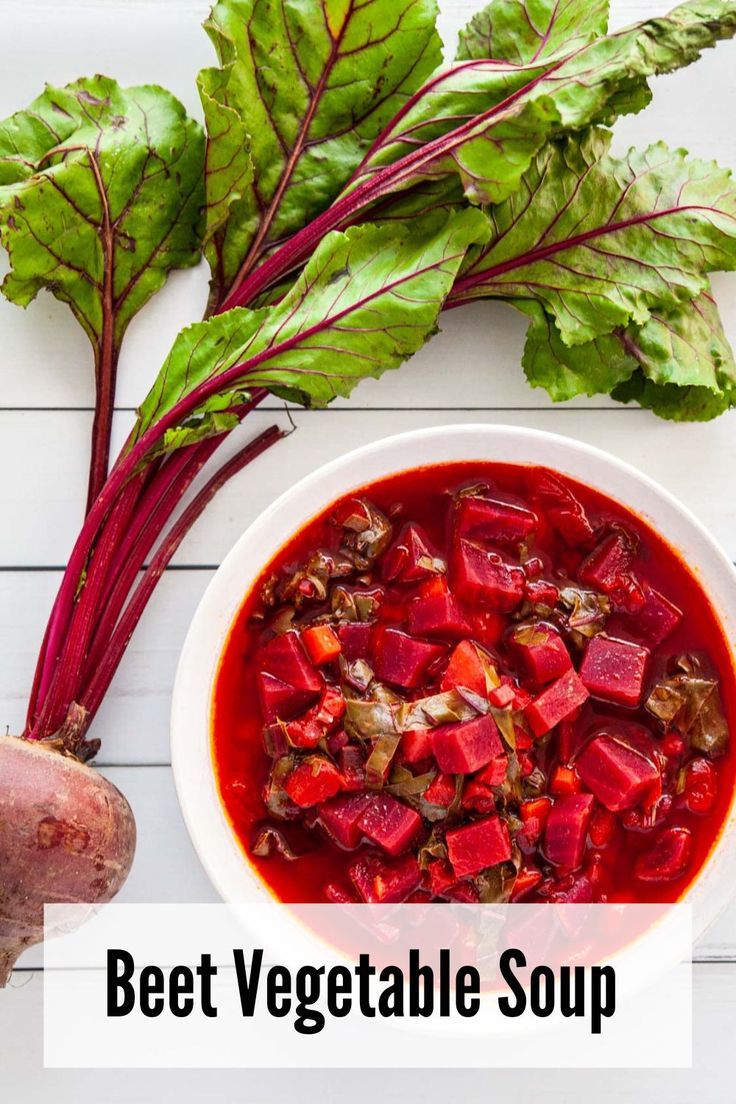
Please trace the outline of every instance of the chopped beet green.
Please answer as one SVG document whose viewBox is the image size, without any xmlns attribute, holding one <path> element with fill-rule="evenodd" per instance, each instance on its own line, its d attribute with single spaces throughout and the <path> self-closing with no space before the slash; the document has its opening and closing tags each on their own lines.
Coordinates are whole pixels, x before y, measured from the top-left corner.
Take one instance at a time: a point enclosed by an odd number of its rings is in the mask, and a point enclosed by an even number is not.
<svg viewBox="0 0 736 1104">
<path fill-rule="evenodd" d="M 706 598 L 684 564 L 644 522 L 601 495 L 550 472 L 503 465 L 465 464 L 398 475 L 336 503 L 310 524 L 265 568 L 227 649 L 215 713 L 215 747 L 229 813 L 261 875 L 283 899 L 336 901 L 573 902 L 675 900 L 702 865 L 725 813 L 732 784 L 728 718 L 732 692 L 726 647 Z M 295 601 L 293 580 L 310 590 L 309 600 Z"/>
</svg>

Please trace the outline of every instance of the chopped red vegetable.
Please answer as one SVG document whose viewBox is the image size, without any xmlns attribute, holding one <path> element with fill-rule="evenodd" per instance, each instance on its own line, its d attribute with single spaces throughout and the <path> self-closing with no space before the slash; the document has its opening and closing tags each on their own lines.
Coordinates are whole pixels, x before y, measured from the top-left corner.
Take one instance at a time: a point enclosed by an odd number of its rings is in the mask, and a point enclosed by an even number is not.
<svg viewBox="0 0 736 1104">
<path fill-rule="evenodd" d="M 577 710 L 589 696 L 588 691 L 575 671 L 572 669 L 555 681 L 525 709 L 524 716 L 537 737 L 543 735 Z"/>
<path fill-rule="evenodd" d="M 495 721 L 487 714 L 466 722 L 441 726 L 435 729 L 432 734 L 432 742 L 433 752 L 440 769 L 448 773 L 462 774 L 471 773 L 483 767 L 503 751 L 503 745 Z"/>
<path fill-rule="evenodd" d="M 549 861 L 555 865 L 575 869 L 581 865 L 584 853 L 588 827 L 595 800 L 592 794 L 584 794 L 580 793 L 557 797 L 547 817 L 544 838 L 545 853 Z"/>
<path fill-rule="evenodd" d="M 702 865 L 726 813 L 734 782 L 733 757 L 728 753 L 729 711 L 736 697 L 726 646 L 706 597 L 679 557 L 642 521 L 598 493 L 548 471 L 483 464 L 428 468 L 391 478 L 335 504 L 296 536 L 265 569 L 225 649 L 215 702 L 215 751 L 224 803 L 251 860 L 278 896 L 286 900 L 587 902 L 678 899 Z M 283 840 L 283 846 L 253 845 L 263 840 Z"/>
<path fill-rule="evenodd" d="M 610 638 L 601 632 L 589 642 L 580 669 L 580 678 L 592 695 L 615 704 L 632 707 L 637 706 L 641 699 L 645 675 L 650 655 L 649 649 L 630 642 Z"/>
<path fill-rule="evenodd" d="M 446 838 L 449 858 L 456 876 L 459 879 L 508 860 L 511 856 L 511 844 L 507 826 L 500 817 L 492 816 L 447 832 Z"/>
</svg>

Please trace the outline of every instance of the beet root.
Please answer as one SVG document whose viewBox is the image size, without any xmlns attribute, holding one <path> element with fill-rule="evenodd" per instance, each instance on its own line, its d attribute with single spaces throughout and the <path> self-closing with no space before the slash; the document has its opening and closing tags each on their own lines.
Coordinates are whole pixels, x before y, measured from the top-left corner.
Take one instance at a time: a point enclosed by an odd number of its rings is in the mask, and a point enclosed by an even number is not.
<svg viewBox="0 0 736 1104">
<path fill-rule="evenodd" d="M 111 900 L 125 883 L 133 859 L 136 839 L 134 816 L 123 794 L 95 770 L 45 744 L 0 735 L 0 988 L 6 983 L 17 957 L 28 947 L 43 940 L 43 903 L 102 903 Z"/>
</svg>

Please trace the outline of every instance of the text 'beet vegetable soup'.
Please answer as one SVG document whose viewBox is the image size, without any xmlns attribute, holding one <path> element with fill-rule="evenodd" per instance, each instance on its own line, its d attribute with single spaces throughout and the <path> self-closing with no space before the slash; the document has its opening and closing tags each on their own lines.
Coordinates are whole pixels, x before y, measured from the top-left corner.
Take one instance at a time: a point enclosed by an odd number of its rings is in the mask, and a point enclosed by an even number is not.
<svg viewBox="0 0 736 1104">
<path fill-rule="evenodd" d="M 392 476 L 337 501 L 302 529 L 267 566 L 237 617 L 221 660 L 213 707 L 213 750 L 222 801 L 247 857 L 278 899 L 293 902 L 322 901 L 665 901 L 678 899 L 703 865 L 729 809 L 734 780 L 728 725 L 734 714 L 734 678 L 728 645 L 706 594 L 677 553 L 640 518 L 599 492 L 543 468 L 490 463 L 463 463 L 424 468 Z"/>
</svg>

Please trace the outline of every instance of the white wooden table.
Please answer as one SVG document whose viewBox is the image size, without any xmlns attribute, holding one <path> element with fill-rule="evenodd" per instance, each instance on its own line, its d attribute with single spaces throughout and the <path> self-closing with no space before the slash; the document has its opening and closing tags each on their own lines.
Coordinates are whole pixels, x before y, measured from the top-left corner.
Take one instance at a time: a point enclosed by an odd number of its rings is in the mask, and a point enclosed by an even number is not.
<svg viewBox="0 0 736 1104">
<path fill-rule="evenodd" d="M 108 696 L 94 731 L 105 740 L 99 763 L 132 801 L 141 840 L 135 866 L 121 899 L 129 901 L 212 901 L 216 897 L 197 860 L 178 812 L 169 765 L 168 712 L 173 673 L 188 622 L 213 572 L 238 535 L 270 500 L 301 475 L 349 448 L 406 428 L 476 421 L 537 426 L 597 444 L 632 462 L 680 495 L 736 558 L 736 412 L 708 426 L 673 427 L 641 411 L 598 399 L 554 407 L 543 393 L 528 389 L 519 367 L 524 325 L 503 306 L 479 305 L 451 314 L 438 338 L 399 373 L 362 385 L 351 400 L 322 413 L 296 412 L 297 432 L 231 482 L 195 528 L 164 578 Z M 184 1104 L 193 1101 L 369 1100 L 379 1091 L 384 1101 L 507 1098 L 541 1101 L 666 1099 L 671 1104 L 733 1100 L 732 1052 L 736 1017 L 736 903 L 697 946 L 695 972 L 695 1067 L 692 1072 L 538 1073 L 405 1072 L 383 1073 L 58 1073 L 42 1070 L 42 980 L 38 950 L 28 954 L 0 999 L 0 1099 L 20 1104 L 151 1101 L 168 1092 Z M 0 304 L 0 723 L 19 730 L 39 640 L 61 570 L 82 516 L 92 396 L 91 363 L 85 340 L 63 307 L 45 295 L 25 313 L 1 300 Z M 109 73 L 125 84 L 153 81 L 169 87 L 199 116 L 193 74 L 213 59 L 200 25 L 208 0 L 0 0 L 0 119 L 31 100 L 46 80 L 57 84 L 94 71 Z M 689 70 L 655 82 L 655 102 L 645 113 L 617 125 L 617 147 L 662 139 L 736 168 L 736 45 L 728 43 Z M 180 274 L 132 326 L 121 366 L 115 433 L 120 442 L 178 327 L 202 314 L 207 278 L 205 269 Z M 471 0 L 443 0 L 442 32 L 452 47 L 457 29 L 478 5 Z M 616 25 L 662 10 L 667 0 L 612 0 Z M 736 277 L 718 277 L 715 286 L 732 340 L 736 342 Z M 275 401 L 249 420 L 248 435 L 286 415 Z"/>
</svg>

